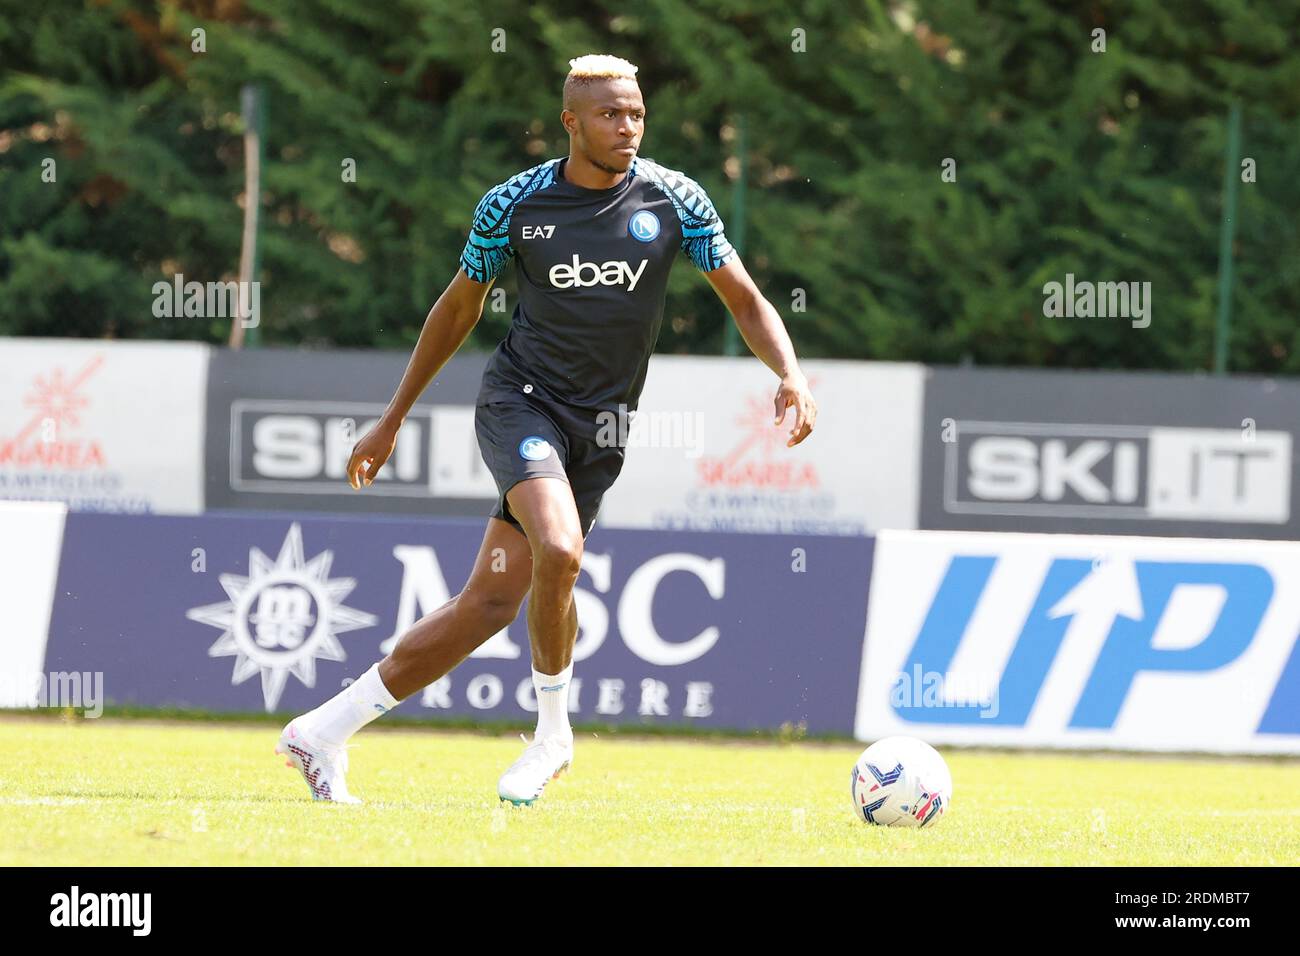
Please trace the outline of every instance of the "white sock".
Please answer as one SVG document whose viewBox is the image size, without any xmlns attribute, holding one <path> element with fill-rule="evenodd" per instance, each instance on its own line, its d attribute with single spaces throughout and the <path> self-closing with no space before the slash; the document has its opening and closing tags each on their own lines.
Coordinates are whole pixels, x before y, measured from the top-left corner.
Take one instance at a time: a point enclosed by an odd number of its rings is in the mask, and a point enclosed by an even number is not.
<svg viewBox="0 0 1300 956">
<path fill-rule="evenodd" d="M 569 698 L 569 686 L 572 675 L 573 665 L 572 661 L 559 675 L 546 675 L 533 668 L 532 675 L 538 706 L 538 718 L 535 740 L 554 735 L 571 738 L 572 732 L 569 722 L 568 704 Z"/>
<path fill-rule="evenodd" d="M 327 746 L 340 746 L 364 726 L 399 704 L 386 688 L 379 674 L 379 666 L 377 662 L 359 678 L 332 698 L 298 719 L 299 724 L 312 738 Z"/>
</svg>

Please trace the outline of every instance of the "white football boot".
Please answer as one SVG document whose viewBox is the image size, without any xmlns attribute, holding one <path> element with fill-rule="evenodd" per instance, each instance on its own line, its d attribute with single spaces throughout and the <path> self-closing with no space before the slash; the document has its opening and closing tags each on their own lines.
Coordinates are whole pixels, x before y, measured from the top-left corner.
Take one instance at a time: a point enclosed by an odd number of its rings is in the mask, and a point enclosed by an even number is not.
<svg viewBox="0 0 1300 956">
<path fill-rule="evenodd" d="M 533 743 L 528 744 L 523 754 L 501 777 L 498 784 L 498 796 L 503 801 L 508 801 L 515 805 L 531 805 L 541 794 L 546 784 L 570 767 L 573 759 L 573 742 L 571 737 L 549 736 L 538 741 L 534 735 Z M 527 737 L 521 733 L 521 739 L 528 743 Z"/>
<path fill-rule="evenodd" d="M 358 804 L 363 802 L 349 793 L 345 777 L 348 766 L 346 747 L 326 747 L 310 741 L 292 720 L 283 730 L 274 752 L 286 757 L 286 766 L 297 769 L 309 786 L 314 801 L 331 802 L 345 804 Z"/>
</svg>

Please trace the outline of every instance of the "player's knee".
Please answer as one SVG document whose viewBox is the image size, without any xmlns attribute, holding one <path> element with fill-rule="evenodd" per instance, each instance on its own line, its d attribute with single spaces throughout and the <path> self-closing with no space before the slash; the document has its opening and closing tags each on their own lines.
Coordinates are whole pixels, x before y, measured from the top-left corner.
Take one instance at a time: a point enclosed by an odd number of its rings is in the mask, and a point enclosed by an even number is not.
<svg viewBox="0 0 1300 956">
<path fill-rule="evenodd" d="M 533 546 L 534 574 L 550 578 L 576 578 L 579 572 L 583 550 L 583 539 L 577 534 L 553 533 L 541 539 Z"/>
<path fill-rule="evenodd" d="M 476 620 L 480 621 L 494 633 L 508 626 L 517 617 L 523 598 L 489 591 L 478 591 L 464 590 L 457 596 L 457 607 L 464 612 L 472 615 Z"/>
</svg>

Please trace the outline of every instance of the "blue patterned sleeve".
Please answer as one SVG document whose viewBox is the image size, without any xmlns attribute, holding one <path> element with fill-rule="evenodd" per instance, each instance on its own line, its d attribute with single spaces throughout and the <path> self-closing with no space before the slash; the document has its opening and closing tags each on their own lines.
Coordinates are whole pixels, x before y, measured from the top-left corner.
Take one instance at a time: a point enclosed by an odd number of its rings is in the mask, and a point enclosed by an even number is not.
<svg viewBox="0 0 1300 956">
<path fill-rule="evenodd" d="M 737 253 L 726 237 L 723 223 L 705 190 L 692 180 L 686 179 L 684 185 L 675 190 L 680 200 L 678 210 L 682 220 L 682 251 L 686 253 L 701 272 L 711 272 L 727 264 L 737 257 Z"/>
<path fill-rule="evenodd" d="M 487 283 L 496 279 L 514 253 L 509 237 L 510 216 L 515 203 L 509 199 L 509 192 L 503 184 L 488 191 L 477 204 L 469 236 L 460 258 L 460 266 L 469 278 L 480 283 Z"/>
</svg>

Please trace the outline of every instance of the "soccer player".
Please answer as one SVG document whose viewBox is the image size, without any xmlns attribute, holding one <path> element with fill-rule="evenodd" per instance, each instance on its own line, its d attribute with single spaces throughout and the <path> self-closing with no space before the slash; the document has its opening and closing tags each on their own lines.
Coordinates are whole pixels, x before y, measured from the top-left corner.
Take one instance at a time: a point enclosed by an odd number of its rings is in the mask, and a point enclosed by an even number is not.
<svg viewBox="0 0 1300 956">
<path fill-rule="evenodd" d="M 514 618 L 529 593 L 527 621 L 538 710 L 534 739 L 498 782 L 498 796 L 516 804 L 530 804 L 574 758 L 567 703 L 577 622 L 573 592 L 584 547 L 603 495 L 620 473 L 625 452 L 598 423 L 636 408 L 662 319 L 668 273 L 680 248 L 705 275 L 730 311 L 750 349 L 778 376 L 774 424 L 779 427 L 794 408 L 788 447 L 802 442 L 814 428 L 818 410 L 778 313 L 758 291 L 723 232 L 723 225 L 703 188 L 683 174 L 638 156 L 647 119 L 634 65 L 620 58 L 592 54 L 573 60 L 564 85 L 561 120 L 570 138 L 569 154 L 521 172 L 487 192 L 478 204 L 458 272 L 429 313 L 405 373 L 383 417 L 355 446 L 346 472 L 353 489 L 370 485 L 389 457 L 405 415 L 476 324 L 491 285 L 512 258 L 517 264 L 519 299 L 508 334 L 492 355 L 484 374 L 475 417 L 479 449 L 501 492 L 468 582 L 457 596 L 413 625 L 389 655 L 335 697 L 286 725 L 276 749 L 302 772 L 316 800 L 356 802 L 346 787 L 346 742 L 356 731 L 445 674 Z"/>
</svg>

